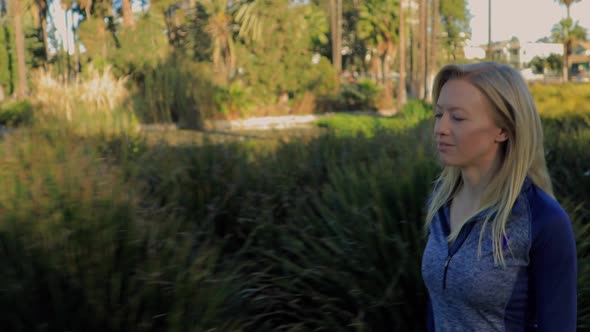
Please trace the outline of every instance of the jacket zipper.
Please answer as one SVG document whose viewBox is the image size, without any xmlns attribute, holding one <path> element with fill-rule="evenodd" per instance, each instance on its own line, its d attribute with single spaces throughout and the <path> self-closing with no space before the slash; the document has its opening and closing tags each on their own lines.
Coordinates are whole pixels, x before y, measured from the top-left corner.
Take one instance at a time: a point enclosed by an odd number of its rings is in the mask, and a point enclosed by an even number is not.
<svg viewBox="0 0 590 332">
<path fill-rule="evenodd" d="M 468 229 L 463 229 L 459 235 L 460 236 L 462 235 L 463 237 L 460 242 L 458 247 L 454 250 L 453 251 L 450 247 L 449 249 L 447 257 L 444 264 L 443 281 L 443 290 L 446 290 L 448 269 L 450 264 L 450 262 L 454 255 L 464 243 L 469 235 L 472 229 L 473 225 L 468 225 L 468 223 L 472 223 L 478 219 L 472 219 L 467 222 L 466 222 L 464 227 L 468 227 Z M 458 241 L 459 239 L 455 240 Z"/>
<path fill-rule="evenodd" d="M 449 249 L 447 257 L 444 264 L 443 281 L 443 290 L 446 290 L 448 269 L 451 260 L 454 255 L 464 243 L 469 235 L 474 225 L 469 225 L 479 219 L 478 215 L 470 219 L 463 224 L 463 229 L 461 230 L 459 235 L 455 242 L 462 236 L 462 238 L 458 246 L 455 250 Z M 448 215 L 445 215 L 446 220 L 450 220 L 449 219 Z M 464 228 L 468 226 L 468 229 Z"/>
<path fill-rule="evenodd" d="M 444 266 L 443 281 L 443 290 L 447 289 L 446 288 L 447 274 L 449 264 L 452 257 L 450 254 L 446 259 L 445 262 Z"/>
</svg>

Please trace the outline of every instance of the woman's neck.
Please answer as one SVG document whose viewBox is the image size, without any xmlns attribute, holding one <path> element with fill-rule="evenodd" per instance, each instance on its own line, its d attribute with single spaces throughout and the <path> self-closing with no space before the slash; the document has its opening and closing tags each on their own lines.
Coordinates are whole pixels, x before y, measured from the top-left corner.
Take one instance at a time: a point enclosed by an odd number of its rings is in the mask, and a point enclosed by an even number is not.
<svg viewBox="0 0 590 332">
<path fill-rule="evenodd" d="M 496 173 L 500 166 L 500 160 L 497 158 L 486 167 L 474 167 L 461 169 L 462 186 L 459 190 L 471 200 L 479 201 L 485 192 L 487 187 Z"/>
</svg>

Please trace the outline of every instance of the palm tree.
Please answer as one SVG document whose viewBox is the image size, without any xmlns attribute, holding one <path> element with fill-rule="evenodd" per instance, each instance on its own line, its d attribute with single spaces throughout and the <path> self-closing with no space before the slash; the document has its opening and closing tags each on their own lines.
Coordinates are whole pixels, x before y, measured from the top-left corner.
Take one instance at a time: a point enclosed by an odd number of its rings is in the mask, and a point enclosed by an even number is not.
<svg viewBox="0 0 590 332">
<path fill-rule="evenodd" d="M 274 6 L 278 6 L 280 4 L 272 2 L 257 0 L 239 0 L 235 1 L 232 1 L 232 14 L 239 26 L 238 31 L 238 36 L 251 46 L 264 47 L 265 38 L 264 34 L 274 30 L 276 27 L 276 22 L 268 15 L 268 11 Z"/>
<path fill-rule="evenodd" d="M 122 0 L 122 6 L 123 22 L 123 26 L 130 27 L 134 26 L 134 21 L 131 4 L 131 0 Z"/>
<path fill-rule="evenodd" d="M 493 60 L 492 45 L 491 33 L 492 29 L 492 25 L 491 21 L 492 17 L 492 1 L 488 0 L 488 43 L 486 51 L 486 57 L 489 61 Z"/>
<path fill-rule="evenodd" d="M 400 110 L 406 102 L 406 93 L 405 78 L 406 74 L 405 69 L 405 27 L 404 0 L 399 0 L 399 50 L 400 48 L 399 57 L 399 69 L 398 96 L 397 100 L 398 104 L 398 110 Z"/>
<path fill-rule="evenodd" d="M 37 12 L 37 18 L 41 34 L 41 38 L 43 43 L 45 55 L 45 61 L 49 60 L 48 59 L 49 53 L 49 47 L 47 29 L 47 22 L 48 0 L 35 0 L 34 2 L 35 8 Z"/>
<path fill-rule="evenodd" d="M 425 100 L 426 89 L 427 63 L 426 59 L 427 53 L 427 21 L 426 17 L 427 9 L 427 5 L 426 0 L 420 0 L 419 4 L 420 12 L 420 16 L 419 21 L 420 25 L 419 32 L 419 59 L 418 74 L 417 78 L 419 88 L 418 97 Z"/>
<path fill-rule="evenodd" d="M 564 81 L 569 81 L 569 53 L 571 50 L 571 40 L 568 35 L 569 29 L 564 29 L 565 34 L 562 39 L 563 40 L 564 54 L 563 78 Z M 564 24 L 568 24 L 571 26 L 570 8 L 573 3 L 579 2 L 582 0 L 555 0 L 561 5 L 565 5 L 566 7 L 567 14 L 566 18 L 570 23 L 564 22 Z"/>
<path fill-rule="evenodd" d="M 18 83 L 16 93 L 18 97 L 25 97 L 28 93 L 28 89 L 26 69 L 25 56 L 25 43 L 23 30 L 22 19 L 23 5 L 22 0 L 13 0 L 13 13 L 15 33 L 16 54 L 17 60 Z"/>
<path fill-rule="evenodd" d="M 570 8 L 573 3 L 579 2 L 582 0 L 556 0 L 560 5 L 564 5 L 566 6 L 567 14 L 567 18 L 570 18 Z"/>
<path fill-rule="evenodd" d="M 227 83 L 233 76 L 234 72 L 235 64 L 234 22 L 234 18 L 229 11 L 231 3 L 227 0 L 201 0 L 198 7 L 205 11 L 207 19 L 204 25 L 204 30 L 210 38 L 210 47 L 211 57 L 215 70 L 222 73 L 223 83 Z"/>
<path fill-rule="evenodd" d="M 572 51 L 572 46 L 576 40 L 586 40 L 586 29 L 580 26 L 577 22 L 573 22 L 572 18 L 567 18 L 563 19 L 552 28 L 552 39 L 555 41 L 563 44 L 564 53 L 562 70 L 563 72 L 563 81 L 569 81 L 569 57 Z"/>
<path fill-rule="evenodd" d="M 385 83 L 389 66 L 398 51 L 397 41 L 399 32 L 397 30 L 400 26 L 398 20 L 399 16 L 397 13 L 398 9 L 398 4 L 388 0 L 369 0 L 359 6 L 359 21 L 357 27 L 357 33 L 360 38 L 365 40 L 369 46 L 375 49 L 379 57 L 381 78 L 382 83 Z"/>
<path fill-rule="evenodd" d="M 8 12 L 8 4 L 6 0 L 0 0 L 0 25 L 2 29 L 4 44 L 0 54 L 1 55 L 5 54 L 6 55 L 0 58 L 0 63 L 1 69 L 6 68 L 8 73 L 8 91 L 12 90 L 13 85 L 12 64 L 11 66 L 12 61 L 10 48 L 11 48 L 9 28 L 6 19 Z M 6 91 L 5 90 L 5 84 L 0 76 L 0 103 L 4 100 Z M 1 74 L 7 75 L 3 71 Z"/>
<path fill-rule="evenodd" d="M 336 23 L 336 30 L 335 28 L 336 33 L 334 41 L 336 45 L 336 52 L 335 65 L 336 69 L 339 74 L 342 72 L 342 24 L 343 18 L 342 9 L 343 3 L 342 5 L 342 0 L 337 0 Z"/>
<path fill-rule="evenodd" d="M 428 69 L 429 73 L 427 78 L 428 82 L 427 85 L 429 89 L 432 85 L 432 81 L 436 68 L 437 64 L 438 44 L 438 25 L 440 18 L 440 5 L 439 0 L 433 0 L 432 17 L 430 49 L 429 50 L 429 60 Z M 431 91 L 427 91 L 427 100 L 430 101 L 431 95 Z"/>
</svg>

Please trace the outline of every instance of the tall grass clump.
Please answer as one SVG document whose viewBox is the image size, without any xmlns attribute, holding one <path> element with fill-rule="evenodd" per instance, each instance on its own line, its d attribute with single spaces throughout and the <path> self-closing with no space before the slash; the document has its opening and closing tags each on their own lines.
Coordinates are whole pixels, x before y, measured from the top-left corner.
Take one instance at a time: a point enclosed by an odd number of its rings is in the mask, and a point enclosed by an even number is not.
<svg viewBox="0 0 590 332">
<path fill-rule="evenodd" d="M 248 144 L 186 146 L 177 148 L 163 147 L 148 153 L 141 163 L 146 166 L 140 176 L 150 183 L 149 192 L 163 205 L 172 203 L 187 222 L 208 228 L 215 239 L 225 239 L 224 255 L 238 257 L 239 267 L 244 282 L 237 298 L 242 309 L 235 314 L 243 331 L 349 330 L 390 331 L 392 326 L 411 330 L 422 324 L 420 319 L 425 313 L 424 290 L 419 280 L 419 264 L 424 238 L 421 232 L 424 202 L 438 167 L 430 156 L 433 151 L 428 139 L 430 128 L 426 123 L 411 133 L 378 132 L 374 137 L 340 137 L 329 135 L 305 143 L 296 141 L 284 144 L 270 150 L 257 151 Z"/>
<path fill-rule="evenodd" d="M 244 325 L 247 331 L 415 331 L 423 329 L 423 318 L 426 314 L 425 290 L 420 280 L 420 261 L 425 239 L 422 232 L 423 208 L 438 166 L 425 154 L 426 146 L 418 146 L 414 157 L 404 153 L 397 155 L 382 155 L 369 161 L 346 164 L 331 163 L 327 167 L 327 179 L 323 185 L 306 199 L 299 197 L 287 214 L 286 223 L 272 225 L 258 231 L 251 242 L 267 244 L 247 246 L 244 255 L 252 261 L 251 285 L 248 289 L 247 314 Z M 399 138 L 386 137 L 406 142 Z"/>
<path fill-rule="evenodd" d="M 573 223 L 578 255 L 578 329 L 582 331 L 590 330 L 590 277 L 590 153 L 590 109 L 583 112 L 570 110 L 571 114 L 567 114 L 543 116 L 543 121 L 545 133 L 546 158 L 557 198 L 562 202 Z"/>
<path fill-rule="evenodd" d="M 587 201 L 576 199 L 572 196 L 564 199 L 564 207 L 569 214 L 572 221 L 575 235 L 578 261 L 578 318 L 577 327 L 579 331 L 585 331 L 590 330 L 590 221 L 590 208 Z"/>
<path fill-rule="evenodd" d="M 237 301 L 228 301 L 238 284 L 229 267 L 220 275 L 219 242 L 208 241 L 205 232 L 195 227 L 187 227 L 168 207 L 156 207 L 142 196 L 139 184 L 124 181 L 119 167 L 95 152 L 95 148 L 74 137 L 57 132 L 23 130 L 8 136 L 0 143 L 0 158 L 3 166 L 0 170 L 0 250 L 0 320 L 5 331 L 208 331 L 214 328 L 231 331 L 231 316 L 225 314 Z"/>
<path fill-rule="evenodd" d="M 113 135 L 135 133 L 138 129 L 138 122 L 129 102 L 129 93 L 126 87 L 127 78 L 115 78 L 108 67 L 102 71 L 90 69 L 87 75 L 79 81 L 62 83 L 48 72 L 38 71 L 33 75 L 34 93 L 33 101 L 35 105 L 37 121 L 45 125 L 55 124 L 59 126 L 66 126 L 82 136 L 101 134 Z"/>
</svg>

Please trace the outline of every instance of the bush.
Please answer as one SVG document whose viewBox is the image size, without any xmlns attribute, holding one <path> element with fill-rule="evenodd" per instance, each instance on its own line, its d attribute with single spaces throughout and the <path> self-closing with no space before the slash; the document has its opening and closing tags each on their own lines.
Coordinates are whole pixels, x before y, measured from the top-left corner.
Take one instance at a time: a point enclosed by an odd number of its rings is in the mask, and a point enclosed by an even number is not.
<svg viewBox="0 0 590 332">
<path fill-rule="evenodd" d="M 419 119 L 421 120 L 433 117 L 432 109 L 432 105 L 429 104 L 423 101 L 414 99 L 410 99 L 403 107 L 401 111 L 402 116 L 407 119 Z"/>
<path fill-rule="evenodd" d="M 326 128 L 339 137 L 362 135 L 368 137 L 373 137 L 379 132 L 388 132 L 397 133 L 407 130 L 411 130 L 422 123 L 432 123 L 426 120 L 432 119 L 431 107 L 427 104 L 416 100 L 409 100 L 400 113 L 390 117 L 370 116 L 362 116 L 350 114 L 338 114 L 316 121 L 315 124 L 322 128 Z"/>
<path fill-rule="evenodd" d="M 342 84 L 339 97 L 344 104 L 343 106 L 345 110 L 376 110 L 376 100 L 383 88 L 373 81 L 368 79 L 366 80 L 361 80 L 355 83 Z"/>
<path fill-rule="evenodd" d="M 590 98 L 590 84 L 576 84 L 554 85 L 550 85 L 534 84 L 530 88 L 536 103 L 539 113 L 548 118 L 553 117 L 565 119 L 570 115 L 577 115 L 590 114 L 590 108 L 589 104 Z"/>
<path fill-rule="evenodd" d="M 0 193 L 0 253 L 2 293 L 0 297 L 0 319 L 4 329 L 12 331 L 205 331 L 215 327 L 230 330 L 229 318 L 220 316 L 232 307 L 228 294 L 236 294 L 239 284 L 228 267 L 222 276 L 217 271 L 221 265 L 219 258 L 220 241 L 208 242 L 205 231 L 187 227 L 180 217 L 168 208 L 157 208 L 139 195 L 141 191 L 136 183 L 127 183 L 121 173 L 121 169 L 96 153 L 94 148 L 78 138 L 63 134 L 25 130 L 11 135 L 0 144 L 2 163 L 0 181 L 4 189 Z M 223 264 L 231 264 L 228 258 Z"/>
<path fill-rule="evenodd" d="M 0 125 L 9 126 L 15 126 L 31 124 L 33 120 L 33 108 L 31 102 L 27 100 L 20 101 L 11 103 L 4 105 L 0 105 Z"/>
</svg>

